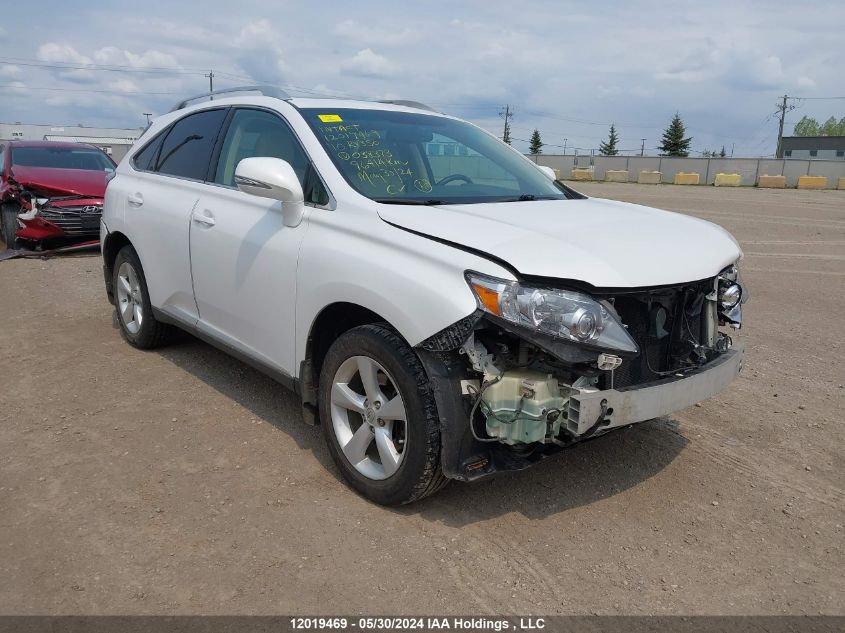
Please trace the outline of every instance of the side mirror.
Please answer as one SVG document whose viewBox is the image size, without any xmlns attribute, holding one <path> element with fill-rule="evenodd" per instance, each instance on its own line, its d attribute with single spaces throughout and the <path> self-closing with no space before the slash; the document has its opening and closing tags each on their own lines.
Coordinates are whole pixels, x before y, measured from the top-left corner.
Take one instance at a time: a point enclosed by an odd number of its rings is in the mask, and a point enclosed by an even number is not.
<svg viewBox="0 0 845 633">
<path fill-rule="evenodd" d="M 237 166 L 234 179 L 238 189 L 248 194 L 281 201 L 284 225 L 291 227 L 299 226 L 304 214 L 304 193 L 298 177 L 289 163 L 283 159 L 268 157 L 252 157 L 241 160 Z"/>
<path fill-rule="evenodd" d="M 538 169 L 539 169 L 547 176 L 554 181 L 557 177 L 554 170 L 550 167 L 537 165 Z"/>
</svg>

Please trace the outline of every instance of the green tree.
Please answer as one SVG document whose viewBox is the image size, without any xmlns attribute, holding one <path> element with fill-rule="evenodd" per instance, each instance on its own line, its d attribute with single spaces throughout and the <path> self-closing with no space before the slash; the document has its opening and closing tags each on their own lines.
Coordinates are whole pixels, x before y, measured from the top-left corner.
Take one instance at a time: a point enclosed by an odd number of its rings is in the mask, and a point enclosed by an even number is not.
<svg viewBox="0 0 845 633">
<path fill-rule="evenodd" d="M 723 145 L 720 152 L 719 153 L 719 157 L 723 158 L 726 157 L 726 151 L 724 145 Z M 714 153 L 715 155 L 715 152 Z"/>
<path fill-rule="evenodd" d="M 795 126 L 793 131 L 794 136 L 819 136 L 819 124 L 815 119 L 805 116 L 803 116 Z"/>
<path fill-rule="evenodd" d="M 541 137 L 538 129 L 535 129 L 531 135 L 530 142 L 529 153 L 533 155 L 537 155 L 542 153 L 543 142 L 541 141 Z"/>
<path fill-rule="evenodd" d="M 664 156 L 671 156 L 688 157 L 692 137 L 685 137 L 686 130 L 679 114 L 677 112 L 673 117 L 668 127 L 663 134 L 662 141 L 659 148 Z"/>
<path fill-rule="evenodd" d="M 821 125 L 819 132 L 820 135 L 830 136 L 834 136 L 838 134 L 839 130 L 839 125 L 835 117 L 832 116 Z"/>
<path fill-rule="evenodd" d="M 615 125 L 611 123 L 608 140 L 605 142 L 600 143 L 599 150 L 600 154 L 608 156 L 614 156 L 618 154 L 617 144 L 618 142 L 618 136 L 615 129 Z"/>
</svg>

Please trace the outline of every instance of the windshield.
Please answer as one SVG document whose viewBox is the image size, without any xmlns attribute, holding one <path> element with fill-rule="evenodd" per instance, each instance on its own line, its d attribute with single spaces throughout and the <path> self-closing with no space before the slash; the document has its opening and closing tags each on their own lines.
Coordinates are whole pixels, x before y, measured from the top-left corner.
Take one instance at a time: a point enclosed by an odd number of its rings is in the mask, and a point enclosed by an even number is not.
<svg viewBox="0 0 845 633">
<path fill-rule="evenodd" d="M 440 116 L 402 112 L 362 109 L 307 108 L 300 110 L 343 176 L 357 191 L 375 201 L 396 204 L 456 204 L 566 198 L 565 189 L 554 182 L 517 153 L 490 135 L 467 123 Z"/>
<path fill-rule="evenodd" d="M 114 165 L 108 157 L 102 152 L 88 148 L 48 147 L 18 147 L 12 149 L 12 165 L 48 168 L 73 169 L 95 171 L 109 171 L 114 170 Z"/>
</svg>

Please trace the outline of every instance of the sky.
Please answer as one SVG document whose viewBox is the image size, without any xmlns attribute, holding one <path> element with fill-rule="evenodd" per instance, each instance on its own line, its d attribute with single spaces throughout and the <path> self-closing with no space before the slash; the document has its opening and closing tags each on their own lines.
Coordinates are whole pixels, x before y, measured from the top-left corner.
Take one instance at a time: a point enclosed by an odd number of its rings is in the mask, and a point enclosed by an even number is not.
<svg viewBox="0 0 845 633">
<path fill-rule="evenodd" d="M 371 99 L 403 98 L 421 101 L 449 114 L 466 118 L 501 136 L 503 107 L 510 105 L 513 145 L 525 151 L 532 130 L 539 129 L 547 153 L 588 152 L 607 137 L 610 122 L 616 124 L 622 150 L 654 152 L 674 112 L 680 112 L 695 152 L 725 148 L 739 157 L 773 155 L 777 136 L 776 105 L 783 94 L 802 98 L 790 100 L 785 133 L 804 115 L 821 120 L 845 117 L 845 3 L 841 0 L 769 1 L 713 0 L 692 3 L 683 1 L 523 2 L 487 0 L 411 3 L 359 0 L 355 2 L 231 1 L 176 2 L 115 0 L 75 2 L 44 0 L 33 3 L 7 2 L 0 19 L 0 122 L 129 127 L 145 125 L 144 113 L 161 114 L 185 97 L 208 91 L 208 72 L 213 69 L 215 89 L 262 82 L 282 86 L 294 95 L 348 96 Z"/>
</svg>

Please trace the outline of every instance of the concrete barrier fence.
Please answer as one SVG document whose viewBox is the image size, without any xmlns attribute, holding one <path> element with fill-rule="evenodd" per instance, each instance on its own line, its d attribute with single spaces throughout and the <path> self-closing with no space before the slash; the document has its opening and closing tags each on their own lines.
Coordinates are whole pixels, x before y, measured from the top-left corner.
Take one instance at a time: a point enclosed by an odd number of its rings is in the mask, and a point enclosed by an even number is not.
<svg viewBox="0 0 845 633">
<path fill-rule="evenodd" d="M 662 173 L 658 171 L 641 171 L 638 176 L 637 182 L 640 184 L 660 184 L 662 181 Z"/>
<path fill-rule="evenodd" d="M 698 185 L 700 181 L 700 175 L 697 173 L 689 173 L 679 172 L 675 174 L 674 181 L 674 185 Z"/>
<path fill-rule="evenodd" d="M 838 187 L 839 178 L 845 178 L 845 160 L 818 160 L 747 158 L 696 158 L 629 156 L 582 156 L 542 154 L 535 158 L 539 164 L 559 169 L 565 179 L 575 179 L 574 170 L 592 170 L 592 180 L 616 182 L 639 181 L 640 172 L 657 172 L 661 174 L 659 182 L 667 184 L 674 183 L 676 174 L 696 173 L 700 175 L 699 185 L 714 185 L 717 174 L 739 174 L 741 186 L 757 186 L 762 176 L 783 176 L 785 187 L 797 187 L 799 177 L 810 175 L 827 177 L 827 188 L 834 189 Z M 626 172 L 626 174 L 610 172 Z"/>
<path fill-rule="evenodd" d="M 571 170 L 572 179 L 578 181 L 590 181 L 594 180 L 594 170 L 587 168 L 576 168 Z"/>
<path fill-rule="evenodd" d="M 845 190 L 845 177 L 839 177 L 838 180 L 837 189 L 841 190 Z"/>
<path fill-rule="evenodd" d="M 715 175 L 714 186 L 730 186 L 737 187 L 741 185 L 742 177 L 740 174 L 736 173 L 731 174 L 719 173 Z"/>
<path fill-rule="evenodd" d="M 827 178 L 824 176 L 807 175 L 799 177 L 797 188 L 802 189 L 823 189 L 827 188 Z"/>
<path fill-rule="evenodd" d="M 784 188 L 786 184 L 786 178 L 782 175 L 770 175 L 766 174 L 759 177 L 757 186 L 763 188 Z"/>
</svg>

